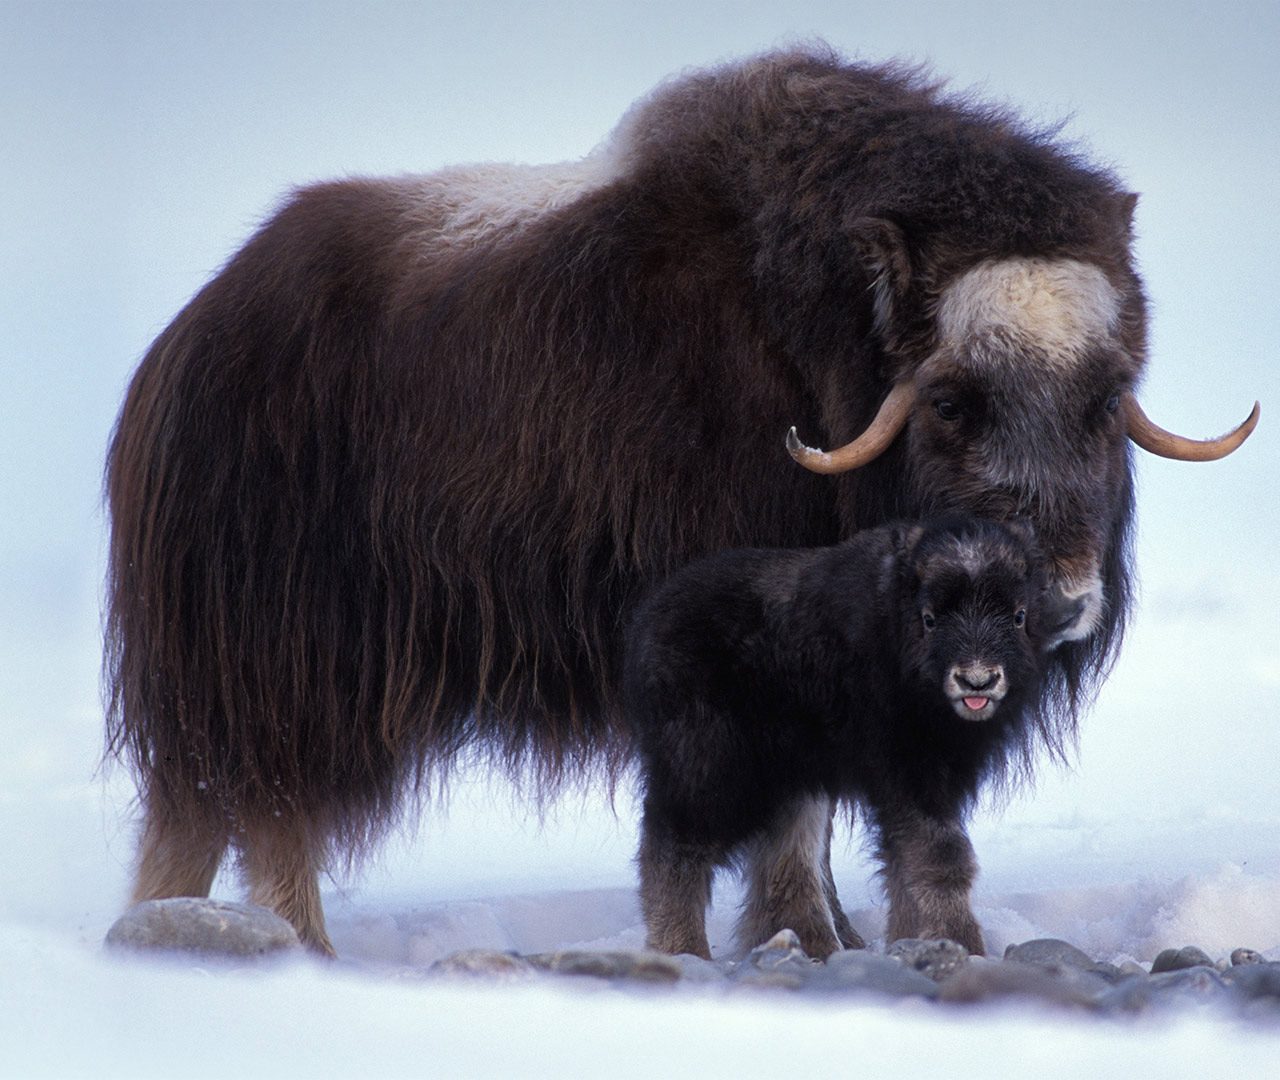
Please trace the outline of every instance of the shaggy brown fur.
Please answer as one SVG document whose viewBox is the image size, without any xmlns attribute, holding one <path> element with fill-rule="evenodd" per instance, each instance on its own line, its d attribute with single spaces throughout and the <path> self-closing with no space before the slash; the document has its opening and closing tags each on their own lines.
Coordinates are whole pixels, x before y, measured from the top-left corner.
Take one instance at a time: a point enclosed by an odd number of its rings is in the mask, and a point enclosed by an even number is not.
<svg viewBox="0 0 1280 1080">
<path fill-rule="evenodd" d="M 110 450 L 109 747 L 132 761 L 147 817 L 137 896 L 203 891 L 226 845 L 242 849 L 254 891 L 283 910 L 315 948 L 327 948 L 314 874 L 333 854 L 357 853 L 397 818 L 404 797 L 473 745 L 513 772 L 533 769 L 545 790 L 593 765 L 625 761 L 630 741 L 616 703 L 620 630 L 641 589 L 697 555 L 729 547 L 821 545 L 888 517 L 964 509 L 999 517 L 1028 513 L 1055 559 L 1099 558 L 1108 594 L 1104 625 L 1087 641 L 1062 647 L 1041 720 L 1051 746 L 1070 733 L 1077 690 L 1105 665 L 1126 613 L 1129 470 L 1124 441 L 1086 409 L 1136 374 L 1143 358 L 1144 302 L 1129 258 L 1128 199 L 1114 179 L 997 110 L 946 96 L 910 71 L 856 66 L 819 50 L 771 55 L 669 84 L 627 116 L 597 174 L 571 190 L 538 173 L 547 194 L 529 203 L 475 201 L 496 186 L 483 169 L 396 180 L 348 180 L 298 191 L 158 337 L 133 379 Z M 949 279 L 982 260 L 1031 254 L 1082 260 L 1101 269 L 1124 300 L 1121 348 L 1063 386 L 1039 380 L 1033 363 L 1001 390 L 1003 452 L 1035 442 L 1035 467 L 1021 487 L 985 482 L 955 437 L 924 414 L 882 460 L 837 481 L 802 473 L 782 450 L 788 425 L 830 446 L 866 424 L 892 380 L 931 354 L 934 302 Z"/>
</svg>

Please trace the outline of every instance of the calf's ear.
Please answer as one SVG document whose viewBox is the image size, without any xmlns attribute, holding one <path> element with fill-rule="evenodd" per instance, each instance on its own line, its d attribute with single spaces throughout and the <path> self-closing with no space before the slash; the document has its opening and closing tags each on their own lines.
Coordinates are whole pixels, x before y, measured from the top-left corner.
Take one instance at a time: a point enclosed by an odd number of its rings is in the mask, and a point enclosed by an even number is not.
<svg viewBox="0 0 1280 1080">
<path fill-rule="evenodd" d="M 919 577 L 916 566 L 915 553 L 921 538 L 925 531 L 924 526 L 917 524 L 899 523 L 892 527 L 889 538 L 892 562 L 898 567 L 900 575 L 911 584 L 918 584 Z"/>
</svg>

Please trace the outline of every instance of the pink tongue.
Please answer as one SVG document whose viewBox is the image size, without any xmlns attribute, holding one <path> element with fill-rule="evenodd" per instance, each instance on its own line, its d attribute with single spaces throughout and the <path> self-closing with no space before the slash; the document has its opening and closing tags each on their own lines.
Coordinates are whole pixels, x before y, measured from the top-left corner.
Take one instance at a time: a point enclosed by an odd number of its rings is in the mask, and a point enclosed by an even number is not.
<svg viewBox="0 0 1280 1080">
<path fill-rule="evenodd" d="M 974 711 L 981 711 L 988 703 L 989 698 L 983 697 L 966 697 L 962 700 L 968 708 Z"/>
</svg>

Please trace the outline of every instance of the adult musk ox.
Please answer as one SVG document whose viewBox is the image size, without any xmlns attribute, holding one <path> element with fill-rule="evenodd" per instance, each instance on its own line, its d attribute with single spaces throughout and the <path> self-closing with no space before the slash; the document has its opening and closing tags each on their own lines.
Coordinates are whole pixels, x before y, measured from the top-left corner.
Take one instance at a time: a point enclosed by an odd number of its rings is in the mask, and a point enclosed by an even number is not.
<svg viewBox="0 0 1280 1080">
<path fill-rule="evenodd" d="M 1045 686 L 1055 739 L 1070 731 L 1072 707 L 1117 645 L 1127 605 L 1131 479 L 1126 434 L 1156 452 L 1214 456 L 1237 446 L 1252 424 L 1207 447 L 1168 436 L 1145 420 L 1132 394 L 1145 362 L 1145 303 L 1129 251 L 1132 200 L 1113 178 L 996 110 L 951 99 L 908 71 L 848 65 L 821 50 L 772 55 L 669 83 L 632 111 L 602 150 L 577 165 L 547 168 L 467 167 L 426 176 L 327 183 L 296 192 L 157 338 L 134 376 L 109 452 L 108 746 L 132 760 L 145 812 L 135 897 L 204 894 L 228 845 L 238 850 L 253 898 L 276 908 L 314 949 L 328 950 L 315 875 L 332 855 L 357 853 L 397 817 L 408 793 L 439 777 L 462 748 L 487 751 L 498 765 L 554 782 L 627 757 L 629 738 L 617 695 L 621 627 L 643 588 L 694 557 L 727 547 L 820 545 L 889 519 L 958 510 L 1034 520 L 1058 589 L 1082 601 Z M 790 424 L 809 442 L 852 445 L 830 456 L 794 446 L 819 471 L 861 466 L 836 479 L 797 467 L 782 446 Z"/>
<path fill-rule="evenodd" d="M 652 949 L 711 957 L 703 919 L 716 867 L 743 862 L 748 889 L 737 936 L 746 948 L 788 926 L 796 931 L 807 954 L 824 958 L 841 946 L 817 848 L 828 826 L 825 801 L 837 799 L 864 805 L 876 834 L 890 903 L 887 937 L 949 937 L 980 954 L 984 943 L 968 901 L 976 864 L 963 819 L 982 782 L 1029 749 L 1039 681 L 1048 647 L 1079 606 L 1044 588 L 1042 564 L 1026 526 L 964 518 L 923 525 L 889 525 L 863 531 L 836 547 L 803 549 L 740 549 L 709 556 L 679 571 L 640 606 L 627 639 L 622 698 L 638 744 L 645 801 L 640 852 L 641 901 Z"/>
</svg>

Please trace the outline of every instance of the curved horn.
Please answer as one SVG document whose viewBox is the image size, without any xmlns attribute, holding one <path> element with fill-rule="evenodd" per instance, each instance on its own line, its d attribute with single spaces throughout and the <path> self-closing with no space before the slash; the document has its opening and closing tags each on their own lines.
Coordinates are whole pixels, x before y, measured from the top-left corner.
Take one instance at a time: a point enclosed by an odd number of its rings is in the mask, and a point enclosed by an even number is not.
<svg viewBox="0 0 1280 1080">
<path fill-rule="evenodd" d="M 792 457 L 805 468 L 820 474 L 838 474 L 863 466 L 882 454 L 904 427 L 916 400 L 916 388 L 910 380 L 903 380 L 892 387 L 875 417 L 861 435 L 846 445 L 830 452 L 825 452 L 806 446 L 799 441 L 794 426 L 787 434 L 787 448 Z"/>
<path fill-rule="evenodd" d="M 1216 439 L 1195 440 L 1173 434 L 1153 423 L 1145 414 L 1133 394 L 1127 394 L 1125 400 L 1128 435 L 1138 446 L 1158 456 L 1183 461 L 1210 461 L 1220 459 L 1235 451 L 1253 431 L 1259 419 L 1260 407 L 1256 401 L 1247 419 L 1232 431 Z"/>
</svg>

